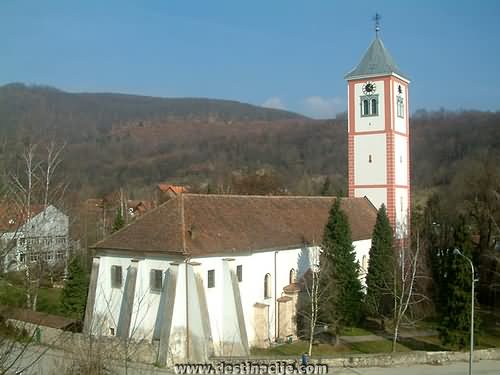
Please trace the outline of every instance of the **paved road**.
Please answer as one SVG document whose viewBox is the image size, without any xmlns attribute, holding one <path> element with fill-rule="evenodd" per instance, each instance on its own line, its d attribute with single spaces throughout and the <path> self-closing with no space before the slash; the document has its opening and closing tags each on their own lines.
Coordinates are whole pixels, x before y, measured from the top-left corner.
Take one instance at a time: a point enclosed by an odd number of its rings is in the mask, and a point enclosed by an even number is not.
<svg viewBox="0 0 500 375">
<path fill-rule="evenodd" d="M 23 357 L 7 374 L 16 374 L 16 370 L 22 369 L 36 361 L 36 363 L 24 371 L 21 375 L 64 375 L 70 373 L 75 363 L 67 354 L 59 350 L 51 349 L 47 350 L 42 347 L 30 347 Z M 463 375 L 468 374 L 468 362 L 460 362 L 443 365 L 414 365 L 406 367 L 382 368 L 330 368 L 329 374 L 342 375 L 397 375 L 401 374 L 408 375 Z M 131 375 L 146 375 L 153 374 L 170 375 L 174 373 L 166 369 L 162 369 L 151 366 L 132 364 L 131 363 L 127 371 L 122 367 L 122 363 L 115 362 L 107 365 L 114 368 L 109 374 L 118 375 L 124 374 Z M 500 375 L 500 361 L 484 360 L 473 364 L 473 375 Z"/>
<path fill-rule="evenodd" d="M 468 374 L 468 363 L 464 362 L 456 363 L 439 366 L 425 365 L 415 365 L 407 367 L 384 368 L 380 368 L 330 369 L 330 374 L 343 375 L 397 375 L 401 374 L 408 375 L 464 375 Z M 490 361 L 484 360 L 473 364 L 473 375 L 500 375 L 500 361 Z"/>
</svg>

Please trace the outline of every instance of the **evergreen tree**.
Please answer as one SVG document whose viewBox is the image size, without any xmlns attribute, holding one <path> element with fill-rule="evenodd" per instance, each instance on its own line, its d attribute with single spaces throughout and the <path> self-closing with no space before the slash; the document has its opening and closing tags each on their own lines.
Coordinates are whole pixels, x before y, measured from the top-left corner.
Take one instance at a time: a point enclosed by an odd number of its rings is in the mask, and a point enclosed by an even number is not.
<svg viewBox="0 0 500 375">
<path fill-rule="evenodd" d="M 75 257 L 70 262 L 68 266 L 68 278 L 65 283 L 62 293 L 61 304 L 61 311 L 67 316 L 77 319 L 83 319 L 86 303 L 88 288 L 88 278 L 84 268 L 82 262 L 79 258 Z"/>
<path fill-rule="evenodd" d="M 320 193 L 320 195 L 325 196 L 331 195 L 331 181 L 329 176 L 327 176 L 322 186 Z"/>
<path fill-rule="evenodd" d="M 441 295 L 439 299 L 441 303 L 439 307 L 440 323 L 439 334 L 443 343 L 457 346 L 461 348 L 468 346 L 470 338 L 471 300 L 471 267 L 467 260 L 460 256 L 453 253 L 455 248 L 459 249 L 461 253 L 471 259 L 472 251 L 472 245 L 470 233 L 467 228 L 464 218 L 460 218 L 458 225 L 454 228 L 453 237 L 453 241 L 447 249 L 440 253 L 443 258 L 441 265 L 441 281 L 440 291 Z M 475 330 L 479 325 L 478 315 L 476 313 Z M 475 306 L 478 306 L 475 300 Z"/>
<path fill-rule="evenodd" d="M 113 225 L 112 232 L 115 232 L 124 227 L 125 224 L 124 219 L 122 215 L 120 210 L 117 210 L 117 211 Z"/>
<path fill-rule="evenodd" d="M 336 199 L 330 211 L 329 218 L 324 230 L 322 246 L 323 253 L 321 263 L 321 270 L 322 276 L 320 281 L 322 293 L 322 298 L 320 310 L 320 318 L 324 323 L 334 326 L 337 338 L 340 333 L 342 327 L 358 323 L 361 317 L 362 286 L 359 277 L 359 265 L 355 258 L 354 248 L 352 244 L 351 231 L 347 217 L 340 207 L 340 199 Z"/>
<path fill-rule="evenodd" d="M 366 305 L 370 314 L 381 319 L 381 324 L 383 327 L 385 318 L 390 316 L 393 306 L 393 300 L 391 290 L 393 285 L 394 267 L 393 232 L 386 211 L 385 205 L 382 205 L 378 212 L 377 217 L 372 236 L 372 243 L 369 254 L 369 262 L 366 280 L 367 291 L 366 298 Z"/>
</svg>

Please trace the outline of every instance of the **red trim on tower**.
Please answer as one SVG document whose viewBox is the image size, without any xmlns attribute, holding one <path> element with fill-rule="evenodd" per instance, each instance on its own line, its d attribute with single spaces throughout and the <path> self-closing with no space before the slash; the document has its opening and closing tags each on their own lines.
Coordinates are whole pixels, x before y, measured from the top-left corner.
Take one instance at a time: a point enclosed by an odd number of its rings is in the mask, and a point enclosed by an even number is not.
<svg viewBox="0 0 500 375">
<path fill-rule="evenodd" d="M 348 82 L 349 107 L 348 120 L 348 197 L 354 197 L 355 170 L 354 168 L 355 162 L 354 143 L 355 121 L 355 98 L 354 92 L 355 86 L 354 82 Z"/>
<path fill-rule="evenodd" d="M 406 185 L 398 185 L 380 184 L 360 184 L 358 185 L 354 185 L 354 188 L 386 188 L 390 186 L 394 186 L 395 188 L 399 188 L 406 189 L 410 187 Z"/>
<path fill-rule="evenodd" d="M 388 217 L 394 229 L 396 225 L 396 189 L 406 189 L 408 196 L 408 223 L 410 219 L 411 209 L 410 168 L 411 164 L 410 155 L 409 128 L 409 104 L 408 83 L 391 75 L 389 76 L 372 77 L 365 79 L 348 80 L 348 99 L 349 103 L 348 124 L 348 189 L 350 197 L 354 197 L 355 189 L 383 188 L 387 189 L 387 194 L 386 198 Z M 355 136 L 371 135 L 372 134 L 386 134 L 386 184 L 377 184 L 355 185 L 355 149 L 354 140 Z M 384 81 L 384 105 L 385 129 L 373 131 L 356 131 L 355 117 L 356 109 L 355 85 L 361 83 L 368 81 Z M 406 137 L 407 143 L 407 185 L 396 185 L 396 166 L 395 141 L 396 135 Z M 394 103 L 396 95 L 394 83 L 398 83 L 405 87 L 405 110 L 406 134 L 395 130 L 396 110 Z"/>
</svg>

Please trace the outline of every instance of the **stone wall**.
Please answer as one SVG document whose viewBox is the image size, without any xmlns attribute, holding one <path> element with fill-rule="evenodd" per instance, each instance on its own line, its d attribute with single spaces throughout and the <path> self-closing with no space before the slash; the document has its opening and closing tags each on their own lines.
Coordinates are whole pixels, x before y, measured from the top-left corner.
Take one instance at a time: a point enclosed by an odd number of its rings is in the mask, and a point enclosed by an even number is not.
<svg viewBox="0 0 500 375">
<path fill-rule="evenodd" d="M 440 352 L 411 351 L 409 352 L 401 352 L 382 354 L 348 354 L 341 358 L 337 358 L 314 356 L 310 359 L 310 363 L 317 363 L 326 364 L 331 368 L 338 368 L 347 367 L 352 368 L 357 367 L 361 368 L 366 367 L 401 367 L 419 364 L 430 364 L 437 365 L 455 362 L 465 362 L 469 360 L 469 352 L 438 351 Z M 485 360 L 500 360 L 500 348 L 494 348 L 490 349 L 474 350 L 474 361 Z M 251 358 L 252 361 L 258 362 L 287 361 L 291 362 L 296 361 L 300 361 L 300 356 L 286 357 L 265 358 L 259 357 Z M 228 358 L 214 358 L 213 361 L 216 362 L 223 360 L 230 362 L 232 361 L 237 362 L 244 359 Z"/>
</svg>

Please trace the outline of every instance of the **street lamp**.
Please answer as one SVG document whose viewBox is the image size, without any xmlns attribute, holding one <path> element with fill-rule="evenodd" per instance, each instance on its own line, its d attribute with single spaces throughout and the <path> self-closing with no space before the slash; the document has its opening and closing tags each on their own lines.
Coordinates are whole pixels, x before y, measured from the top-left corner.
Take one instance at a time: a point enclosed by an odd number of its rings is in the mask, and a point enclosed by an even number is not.
<svg viewBox="0 0 500 375">
<path fill-rule="evenodd" d="M 470 335 L 470 344 L 469 367 L 469 375 L 473 375 L 472 374 L 473 348 L 474 342 L 474 302 L 475 298 L 474 291 L 474 284 L 476 280 L 474 277 L 474 266 L 472 260 L 466 256 L 462 254 L 458 247 L 453 250 L 453 255 L 458 255 L 466 259 L 469 263 L 471 267 L 471 276 L 472 280 L 471 293 L 471 312 Z"/>
</svg>

